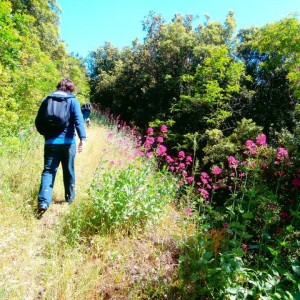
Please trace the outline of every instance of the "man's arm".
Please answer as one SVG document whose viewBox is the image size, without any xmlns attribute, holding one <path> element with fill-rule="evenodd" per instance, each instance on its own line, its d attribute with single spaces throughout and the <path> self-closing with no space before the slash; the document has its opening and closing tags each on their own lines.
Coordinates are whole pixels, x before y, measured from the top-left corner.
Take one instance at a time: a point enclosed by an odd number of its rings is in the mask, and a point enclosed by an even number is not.
<svg viewBox="0 0 300 300">
<path fill-rule="evenodd" d="M 84 146 L 86 142 L 86 133 L 84 121 L 80 106 L 79 101 L 75 98 L 74 97 L 72 102 L 74 111 L 74 123 L 76 131 L 80 140 L 78 147 L 78 151 L 79 153 L 83 151 Z"/>
</svg>

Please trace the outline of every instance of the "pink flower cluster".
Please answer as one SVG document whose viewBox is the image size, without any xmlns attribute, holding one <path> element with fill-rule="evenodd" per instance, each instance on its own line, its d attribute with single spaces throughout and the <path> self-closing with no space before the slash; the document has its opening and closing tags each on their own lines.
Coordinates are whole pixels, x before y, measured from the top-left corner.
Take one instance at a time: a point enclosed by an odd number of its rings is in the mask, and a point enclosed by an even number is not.
<svg viewBox="0 0 300 300">
<path fill-rule="evenodd" d="M 170 171 L 175 173 L 180 174 L 183 176 L 183 180 L 182 184 L 185 183 L 189 183 L 189 184 L 193 183 L 194 179 L 194 177 L 192 176 L 188 176 L 188 173 L 187 168 L 191 165 L 193 160 L 191 156 L 184 154 L 186 153 L 182 150 L 178 152 L 177 157 L 172 158 L 171 156 L 167 155 L 166 157 L 166 161 L 169 165 L 169 169 Z"/>
<path fill-rule="evenodd" d="M 167 136 L 168 130 L 167 125 L 161 126 L 157 138 L 153 128 L 148 127 L 143 146 L 144 152 L 148 157 L 155 156 L 160 159 L 159 163 L 166 163 L 169 170 L 174 173 L 181 176 L 180 178 L 179 185 L 193 185 L 195 188 L 195 193 L 199 195 L 203 199 L 205 204 L 209 204 L 211 200 L 210 197 L 216 189 L 224 188 L 229 189 L 232 193 L 233 187 L 232 180 L 235 180 L 235 189 L 240 189 L 242 185 L 242 180 L 247 177 L 247 172 L 252 169 L 257 168 L 260 164 L 265 171 L 268 167 L 266 162 L 255 159 L 251 156 L 262 153 L 262 159 L 267 151 L 259 152 L 265 148 L 261 147 L 267 147 L 266 138 L 265 134 L 260 134 L 256 137 L 255 142 L 249 139 L 245 143 L 245 150 L 243 153 L 247 155 L 247 159 L 241 161 L 232 155 L 227 158 L 228 166 L 227 170 L 223 169 L 217 165 L 213 165 L 210 170 L 210 174 L 202 171 L 197 177 L 192 173 L 193 162 L 193 158 L 182 150 L 173 156 L 169 155 L 167 147 L 163 144 Z M 288 165 L 289 153 L 284 147 L 279 147 L 277 151 L 275 164 L 281 165 L 282 161 Z M 295 190 L 300 187 L 300 169 L 292 182 Z M 284 171 L 280 169 L 272 174 L 280 176 L 285 175 Z M 280 216 L 283 221 L 290 218 L 283 212 Z M 188 207 L 185 212 L 186 215 L 191 215 L 192 211 Z M 247 245 L 242 245 L 243 250 L 247 252 Z M 229 226 L 227 223 L 223 223 L 225 228 Z M 246 169 L 243 168 L 246 165 Z"/>
<path fill-rule="evenodd" d="M 229 168 L 233 169 L 237 169 L 239 162 L 240 161 L 234 158 L 236 157 L 230 156 L 229 155 L 228 160 Z"/>
<path fill-rule="evenodd" d="M 288 158 L 288 153 L 286 149 L 281 147 L 282 148 L 278 148 L 277 151 L 277 159 L 280 161 L 282 161 Z"/>
<path fill-rule="evenodd" d="M 178 151 L 177 157 L 173 157 L 167 154 L 167 146 L 163 145 L 165 137 L 167 137 L 168 129 L 166 125 L 162 125 L 160 128 L 159 135 L 157 138 L 154 137 L 155 133 L 153 128 L 149 127 L 146 132 L 145 141 L 142 147 L 147 157 L 152 157 L 155 155 L 158 157 L 165 157 L 165 161 L 168 165 L 169 170 L 183 176 L 183 181 L 180 183 L 183 184 L 187 183 L 190 184 L 194 182 L 194 176 L 188 176 L 187 168 L 192 164 L 193 160 L 191 156 L 186 155 L 184 151 Z"/>
<path fill-rule="evenodd" d="M 266 136 L 263 134 L 259 134 L 256 138 L 256 144 L 260 146 L 267 146 L 266 140 Z"/>
<path fill-rule="evenodd" d="M 196 184 L 198 187 L 196 191 L 196 193 L 200 194 L 203 199 L 209 199 L 210 194 L 209 190 L 213 189 L 212 188 L 212 184 L 213 180 L 210 177 L 206 172 L 201 172 L 200 177 L 200 179 Z M 207 204 L 209 203 L 208 201 Z"/>
<path fill-rule="evenodd" d="M 260 146 L 264 146 L 263 147 L 267 146 L 266 140 L 266 136 L 264 134 L 260 134 L 256 137 L 256 141 L 254 142 L 251 140 L 247 140 L 245 144 L 246 151 L 245 149 L 244 154 L 250 155 L 254 155 L 257 154 L 259 145 Z"/>
<path fill-rule="evenodd" d="M 222 173 L 222 169 L 221 168 L 217 166 L 213 166 L 211 170 L 211 173 L 214 175 L 220 175 Z"/>
<path fill-rule="evenodd" d="M 253 141 L 249 140 L 247 140 L 245 144 L 245 146 L 247 150 L 245 151 L 244 152 L 244 153 L 249 155 L 253 155 L 257 154 L 258 150 L 256 145 Z"/>
<path fill-rule="evenodd" d="M 168 130 L 166 125 L 162 125 L 160 129 L 160 136 L 158 136 L 156 140 L 154 136 L 154 129 L 151 127 L 148 128 L 146 132 L 145 141 L 143 145 L 143 147 L 147 157 L 151 157 L 154 155 L 152 150 L 155 146 L 155 142 L 157 145 L 156 152 L 157 156 L 162 156 L 166 155 L 167 149 L 162 143 L 164 142 L 164 136 L 167 134 Z"/>
</svg>

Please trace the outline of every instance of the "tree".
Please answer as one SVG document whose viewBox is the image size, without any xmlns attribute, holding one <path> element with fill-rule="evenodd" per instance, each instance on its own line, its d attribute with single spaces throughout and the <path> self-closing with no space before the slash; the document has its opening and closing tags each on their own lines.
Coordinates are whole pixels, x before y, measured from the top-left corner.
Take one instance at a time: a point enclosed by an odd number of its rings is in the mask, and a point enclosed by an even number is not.
<svg viewBox="0 0 300 300">
<path fill-rule="evenodd" d="M 294 110 L 298 92 L 297 83 L 298 81 L 297 62 L 299 58 L 299 25 L 296 19 L 285 19 L 278 22 L 267 25 L 259 29 L 255 28 L 240 31 L 239 36 L 240 42 L 238 52 L 241 59 L 245 62 L 246 66 L 247 74 L 251 76 L 252 81 L 246 82 L 248 89 L 255 91 L 251 100 L 244 110 L 244 115 L 249 118 L 252 118 L 258 125 L 263 126 L 265 133 L 270 137 L 274 137 L 274 133 L 280 131 L 284 128 L 291 130 L 293 127 L 293 120 L 291 115 Z"/>
<path fill-rule="evenodd" d="M 40 102 L 48 93 L 52 91 L 61 77 L 69 77 L 73 79 L 82 98 L 87 98 L 89 91 L 87 82 L 85 65 L 78 59 L 67 54 L 65 45 L 58 38 L 58 29 L 59 11 L 55 1 L 38 0 L 18 1 L 0 1 L 0 26 L 1 30 L 0 39 L 0 126 L 1 138 L 10 136 L 11 137 L 16 136 L 33 125 L 33 119 L 35 116 Z"/>
</svg>

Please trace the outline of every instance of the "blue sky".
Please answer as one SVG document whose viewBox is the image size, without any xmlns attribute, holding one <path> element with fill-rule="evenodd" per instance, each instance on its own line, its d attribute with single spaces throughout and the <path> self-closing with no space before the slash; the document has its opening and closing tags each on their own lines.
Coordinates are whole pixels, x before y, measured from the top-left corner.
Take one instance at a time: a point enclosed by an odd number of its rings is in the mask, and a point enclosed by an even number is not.
<svg viewBox="0 0 300 300">
<path fill-rule="evenodd" d="M 227 15 L 230 10 L 234 11 L 238 28 L 244 28 L 252 26 L 260 26 L 277 21 L 291 14 L 296 14 L 299 19 L 300 13 L 300 0 L 57 0 L 58 5 L 62 8 L 60 31 L 60 35 L 67 45 L 68 51 L 84 57 L 91 51 L 96 50 L 99 46 L 103 46 L 106 41 L 110 42 L 115 46 L 121 48 L 125 46 L 131 46 L 131 42 L 136 38 L 142 43 L 146 33 L 142 31 L 142 21 L 148 16 L 150 11 L 160 14 L 169 22 L 176 13 L 197 15 L 200 18 L 196 20 L 195 24 L 202 24 L 206 21 L 204 15 L 208 14 L 211 20 L 223 23 Z"/>
</svg>

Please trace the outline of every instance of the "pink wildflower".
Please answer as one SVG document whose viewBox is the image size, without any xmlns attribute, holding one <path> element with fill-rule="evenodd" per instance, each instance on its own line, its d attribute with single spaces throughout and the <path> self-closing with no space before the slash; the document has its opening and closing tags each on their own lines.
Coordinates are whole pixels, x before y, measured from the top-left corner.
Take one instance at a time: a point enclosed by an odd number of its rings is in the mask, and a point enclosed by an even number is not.
<svg viewBox="0 0 300 300">
<path fill-rule="evenodd" d="M 167 148 L 165 146 L 161 145 L 157 148 L 157 155 L 161 156 L 165 155 L 165 154 L 167 150 Z"/>
<path fill-rule="evenodd" d="M 192 214 L 192 209 L 190 208 L 186 208 L 185 211 L 184 211 L 187 216 L 191 216 Z"/>
<path fill-rule="evenodd" d="M 206 179 L 210 178 L 208 174 L 205 172 L 201 172 L 201 178 L 206 178 Z"/>
<path fill-rule="evenodd" d="M 203 189 L 199 189 L 199 191 L 201 194 L 201 195 L 204 199 L 208 199 L 209 197 L 209 192 L 207 190 Z"/>
<path fill-rule="evenodd" d="M 186 163 L 187 165 L 191 164 L 192 160 L 193 160 L 191 156 L 187 156 L 186 159 Z"/>
<path fill-rule="evenodd" d="M 291 218 L 290 214 L 287 212 L 281 212 L 280 215 L 281 219 L 285 220 Z"/>
<path fill-rule="evenodd" d="M 253 155 L 257 153 L 257 147 L 255 143 L 251 140 L 247 140 L 245 144 L 245 148 L 246 147 L 248 151 L 243 152 L 246 154 L 251 154 Z"/>
<path fill-rule="evenodd" d="M 181 158 L 181 160 L 185 158 L 185 152 L 183 151 L 179 151 L 178 156 L 180 160 Z"/>
<path fill-rule="evenodd" d="M 229 165 L 229 169 L 230 168 L 236 169 L 238 166 L 239 161 L 234 158 L 233 156 L 229 156 L 228 161 Z"/>
<path fill-rule="evenodd" d="M 154 131 L 153 128 L 149 127 L 147 130 L 147 134 L 149 135 L 153 135 Z"/>
<path fill-rule="evenodd" d="M 188 174 L 187 171 L 183 170 L 182 173 L 182 174 L 185 178 Z"/>
<path fill-rule="evenodd" d="M 223 225 L 224 228 L 228 228 L 229 226 L 230 225 L 226 222 L 224 222 Z"/>
<path fill-rule="evenodd" d="M 168 131 L 168 129 L 166 125 L 162 125 L 160 129 L 160 132 L 163 133 L 167 133 Z"/>
<path fill-rule="evenodd" d="M 194 181 L 194 177 L 192 176 L 188 177 L 186 179 L 188 183 L 192 183 Z"/>
<path fill-rule="evenodd" d="M 300 182 L 299 178 L 295 178 L 292 180 L 292 184 L 295 186 L 300 187 Z"/>
<path fill-rule="evenodd" d="M 135 154 L 138 156 L 143 156 L 144 153 L 139 149 L 136 149 Z"/>
<path fill-rule="evenodd" d="M 151 151 L 147 153 L 146 156 L 149 157 L 153 157 L 153 152 Z"/>
<path fill-rule="evenodd" d="M 180 163 L 178 166 L 178 170 L 181 170 L 185 168 L 185 164 L 184 163 Z"/>
<path fill-rule="evenodd" d="M 148 148 L 149 147 L 153 144 L 155 140 L 154 139 L 153 137 L 147 136 L 146 140 L 144 144 L 144 146 Z"/>
<path fill-rule="evenodd" d="M 282 148 L 278 148 L 277 151 L 277 159 L 280 160 L 285 160 L 283 159 L 288 158 L 288 153 L 286 149 L 281 147 Z"/>
<path fill-rule="evenodd" d="M 261 146 L 265 146 L 267 145 L 266 142 L 266 135 L 264 134 L 259 134 L 256 138 L 256 144 Z"/>
<path fill-rule="evenodd" d="M 279 176 L 279 177 L 284 175 L 286 173 L 282 170 L 278 171 L 274 173 L 275 176 Z"/>
<path fill-rule="evenodd" d="M 171 156 L 167 155 L 166 157 L 166 161 L 169 163 L 175 162 L 174 161 L 174 160 Z"/>
<path fill-rule="evenodd" d="M 248 245 L 244 244 L 242 244 L 241 247 L 244 252 L 246 252 L 248 249 L 249 248 Z"/>
<path fill-rule="evenodd" d="M 211 173 L 214 175 L 220 175 L 222 173 L 222 169 L 220 167 L 216 166 L 215 166 L 213 168 L 212 166 Z"/>
<path fill-rule="evenodd" d="M 158 137 L 157 140 L 158 143 L 163 143 L 164 141 L 163 137 Z"/>
<path fill-rule="evenodd" d="M 268 165 L 267 167 L 267 164 L 264 162 L 261 163 L 261 168 L 263 169 L 267 169 Z"/>
</svg>

